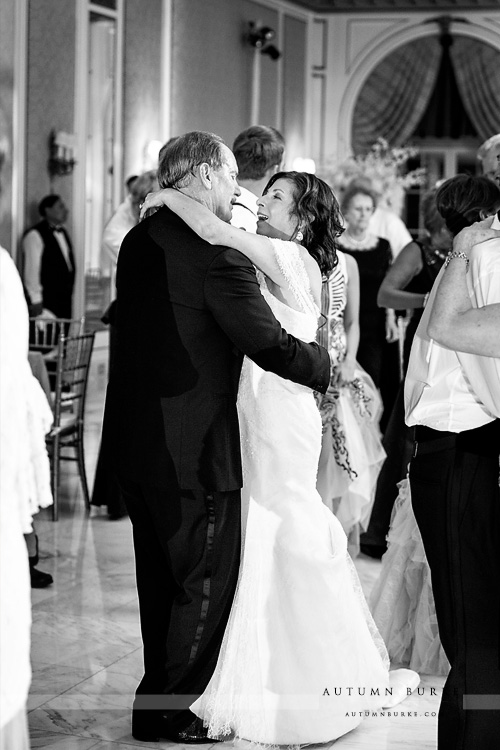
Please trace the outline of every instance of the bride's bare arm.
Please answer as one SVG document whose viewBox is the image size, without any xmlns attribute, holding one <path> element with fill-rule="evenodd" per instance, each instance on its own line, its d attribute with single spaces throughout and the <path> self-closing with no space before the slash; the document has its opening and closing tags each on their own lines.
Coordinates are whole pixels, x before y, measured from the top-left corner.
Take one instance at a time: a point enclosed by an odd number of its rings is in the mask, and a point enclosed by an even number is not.
<svg viewBox="0 0 500 750">
<path fill-rule="evenodd" d="M 235 227 L 221 220 L 205 206 L 179 191 L 171 188 L 166 188 L 149 194 L 141 209 L 141 219 L 150 208 L 166 205 L 175 213 L 197 234 L 203 239 L 213 245 L 224 245 L 238 250 L 250 259 L 252 263 L 279 287 L 287 287 L 287 282 L 280 269 L 268 238 L 250 233 Z M 306 267 L 310 276 L 309 263 Z"/>
</svg>

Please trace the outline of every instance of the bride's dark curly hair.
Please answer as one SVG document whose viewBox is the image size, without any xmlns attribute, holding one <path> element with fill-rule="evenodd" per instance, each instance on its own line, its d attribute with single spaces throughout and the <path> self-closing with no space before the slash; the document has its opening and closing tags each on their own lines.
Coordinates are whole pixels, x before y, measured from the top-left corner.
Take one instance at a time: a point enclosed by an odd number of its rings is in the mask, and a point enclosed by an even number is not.
<svg viewBox="0 0 500 750">
<path fill-rule="evenodd" d="M 301 243 L 317 262 L 323 275 L 328 276 L 337 264 L 337 244 L 336 239 L 344 230 L 342 223 L 342 216 L 338 202 L 332 190 L 324 181 L 312 174 L 293 171 L 275 173 L 271 178 L 263 191 L 265 195 L 275 182 L 280 179 L 289 180 L 293 185 L 293 194 L 295 205 L 290 215 L 298 220 L 298 224 L 302 227 L 303 239 Z"/>
</svg>

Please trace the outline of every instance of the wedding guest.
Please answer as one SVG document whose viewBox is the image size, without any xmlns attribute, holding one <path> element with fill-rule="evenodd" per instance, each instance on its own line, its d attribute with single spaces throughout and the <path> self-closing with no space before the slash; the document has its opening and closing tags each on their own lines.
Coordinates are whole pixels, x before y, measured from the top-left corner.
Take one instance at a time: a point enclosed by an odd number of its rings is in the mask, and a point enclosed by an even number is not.
<svg viewBox="0 0 500 750">
<path fill-rule="evenodd" d="M 233 207 L 232 225 L 246 230 L 255 233 L 257 226 L 257 201 L 272 175 L 279 171 L 284 159 L 285 142 L 282 135 L 275 128 L 258 125 L 242 131 L 236 138 L 233 144 L 233 151 L 238 167 L 238 182 L 241 193 Z"/>
<path fill-rule="evenodd" d="M 500 133 L 499 133 L 492 136 L 483 143 L 478 150 L 477 157 L 481 164 L 483 175 L 494 181 L 500 186 Z"/>
<path fill-rule="evenodd" d="M 127 178 L 125 182 L 125 186 L 127 191 L 127 194 L 130 194 L 132 185 L 134 183 L 138 176 L 134 174 Z"/>
<path fill-rule="evenodd" d="M 383 374 L 387 360 L 392 360 L 390 344 L 398 340 L 398 330 L 393 309 L 380 309 L 377 303 L 378 290 L 392 262 L 392 253 L 388 241 L 372 234 L 369 228 L 369 223 L 376 206 L 376 194 L 368 188 L 353 182 L 344 192 L 341 205 L 347 228 L 339 239 L 341 249 L 355 259 L 359 268 L 360 284 L 360 311 L 359 315 L 360 337 L 357 359 L 362 368 L 368 373 L 381 393 L 384 406 L 385 420 L 389 416 L 399 383 L 397 364 L 397 351 L 391 372 Z"/>
<path fill-rule="evenodd" d="M 14 263 L 5 249 L 0 248 L 0 411 L 2 418 L 0 422 L 0 596 L 0 746 L 7 749 L 26 750 L 29 746 L 26 716 L 26 704 L 31 677 L 30 656 L 31 605 L 28 557 L 23 534 L 31 531 L 33 514 L 52 503 L 49 462 L 45 446 L 45 436 L 52 422 L 52 413 L 41 387 L 32 374 L 28 360 L 28 346 L 29 330 L 28 311 L 20 278 Z"/>
<path fill-rule="evenodd" d="M 124 237 L 139 221 L 140 206 L 148 193 L 157 189 L 158 185 L 156 171 L 151 170 L 133 178 L 129 188 L 129 193 L 118 207 L 104 228 L 102 240 L 102 247 L 112 264 L 113 274 L 114 279 L 118 255 L 121 243 Z"/>
<path fill-rule="evenodd" d="M 402 209 L 404 194 L 403 188 L 393 187 L 391 198 L 392 202 L 396 199 L 399 204 L 393 207 L 389 207 L 375 181 L 364 175 L 358 175 L 351 183 L 365 188 L 375 194 L 376 200 L 375 209 L 370 217 L 369 230 L 373 235 L 386 239 L 389 243 L 393 257 L 396 258 L 399 254 L 413 239 L 405 224 L 397 212 L 398 208 Z"/>
<path fill-rule="evenodd" d="M 371 594 L 370 607 L 375 621 L 385 641 L 391 658 L 394 662 L 410 666 L 420 673 L 448 674 L 449 664 L 441 644 L 431 583 L 431 576 L 420 533 L 411 506 L 411 494 L 407 477 L 397 484 L 399 491 L 387 538 L 388 550 L 382 561 L 382 568 Z M 485 189 L 482 193 L 471 191 L 469 196 L 464 190 L 461 205 L 461 215 L 468 214 L 470 222 L 479 216 L 477 200 L 485 202 L 490 212 L 498 200 L 498 191 L 482 177 L 478 179 Z M 451 266 L 441 279 L 429 321 L 436 319 L 435 327 L 441 328 L 441 317 L 447 322 L 451 319 L 450 308 L 454 311 L 457 304 L 456 299 L 446 298 L 444 304 L 435 305 L 440 299 L 442 286 L 449 283 L 449 277 L 462 270 L 462 265 Z M 457 199 L 457 188 L 463 181 L 463 177 L 450 181 L 451 188 L 438 193 L 437 209 L 446 211 L 450 204 L 450 195 Z M 471 306 L 464 280 L 463 297 L 459 305 L 467 309 Z M 454 340 L 439 341 L 456 349 L 464 350 L 456 336 Z M 483 234 L 487 237 L 496 233 L 483 230 Z M 456 291 L 462 297 L 462 290 L 460 286 Z M 430 324 L 427 331 L 433 335 Z"/>
<path fill-rule="evenodd" d="M 326 323 L 318 329 L 317 341 L 328 350 L 333 365 L 331 383 L 327 394 L 317 397 L 323 425 L 322 445 L 317 476 L 317 489 L 324 503 L 337 516 L 348 538 L 348 548 L 352 558 L 358 555 L 360 529 L 366 528 L 373 502 L 377 476 L 386 454 L 381 444 L 378 421 L 382 408 L 380 396 L 368 374 L 361 369 L 356 359 L 359 337 L 359 274 L 356 262 L 351 256 L 337 251 L 338 262 L 329 277 L 323 280 L 321 311 Z"/>
<path fill-rule="evenodd" d="M 500 186 L 500 133 L 492 136 L 484 142 L 478 150 L 477 157 L 481 164 L 483 174 Z M 492 225 L 492 229 L 500 229 L 500 218 L 497 214 Z"/>
<path fill-rule="evenodd" d="M 53 194 L 44 197 L 39 203 L 38 210 L 42 220 L 28 231 L 23 239 L 23 279 L 28 301 L 30 317 L 45 317 L 72 318 L 72 300 L 75 277 L 75 262 L 71 240 L 64 226 L 68 216 L 67 207 L 59 195 Z"/>
<path fill-rule="evenodd" d="M 423 224 L 427 235 L 422 242 L 412 241 L 403 250 L 389 269 L 379 289 L 377 300 L 380 306 L 410 310 L 412 314 L 405 333 L 403 364 L 403 372 L 406 373 L 411 345 L 427 299 L 435 279 L 451 246 L 452 238 L 436 205 L 436 190 L 428 192 L 422 199 Z M 379 474 L 372 512 L 367 530 L 361 537 L 361 551 L 371 557 L 380 558 L 387 550 L 386 539 L 389 528 L 393 505 L 398 493 L 398 483 L 405 478 L 413 444 L 413 433 L 404 423 L 404 388 L 401 382 L 384 435 L 383 444 L 387 457 Z"/>
<path fill-rule="evenodd" d="M 468 282 L 469 297 L 474 307 L 500 303 L 500 257 L 496 241 L 484 243 L 469 253 L 471 239 L 468 233 L 459 233 L 454 242 L 454 247 L 436 281 L 414 338 L 405 387 L 406 423 L 415 427 L 415 445 L 409 473 L 413 508 L 430 568 L 440 637 L 452 669 L 444 686 L 438 721 L 438 748 L 469 750 L 496 747 L 500 733 L 500 712 L 491 697 L 500 695 L 498 576 L 500 569 L 500 501 L 498 479 L 500 444 L 500 360 L 445 348 L 429 337 L 427 330 L 439 284 L 449 265 L 462 263 L 469 267 Z M 491 214 L 500 208 L 500 191 L 488 178 L 460 175 L 445 182 L 438 190 L 436 200 L 450 230 L 455 234 L 475 220 Z"/>
</svg>

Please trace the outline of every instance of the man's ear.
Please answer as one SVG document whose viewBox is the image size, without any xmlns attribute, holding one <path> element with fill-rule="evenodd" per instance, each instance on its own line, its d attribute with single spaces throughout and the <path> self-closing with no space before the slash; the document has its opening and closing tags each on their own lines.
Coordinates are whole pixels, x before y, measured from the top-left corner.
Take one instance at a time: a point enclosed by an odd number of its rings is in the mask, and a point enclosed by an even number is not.
<svg viewBox="0 0 500 750">
<path fill-rule="evenodd" d="M 211 190 L 212 188 L 212 171 L 210 165 L 206 163 L 202 163 L 198 168 L 199 174 L 200 179 L 203 185 L 206 189 Z"/>
</svg>

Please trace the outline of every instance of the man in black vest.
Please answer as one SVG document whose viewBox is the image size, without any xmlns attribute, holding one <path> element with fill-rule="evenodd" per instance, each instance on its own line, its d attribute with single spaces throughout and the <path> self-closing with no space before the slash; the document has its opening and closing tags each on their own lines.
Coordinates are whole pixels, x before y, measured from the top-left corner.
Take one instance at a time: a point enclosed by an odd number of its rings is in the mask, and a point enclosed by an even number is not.
<svg viewBox="0 0 500 750">
<path fill-rule="evenodd" d="M 23 240 L 23 251 L 24 257 L 23 280 L 28 299 L 29 312 L 32 317 L 72 318 L 72 299 L 75 277 L 75 263 L 72 246 L 69 236 L 63 226 L 67 219 L 68 211 L 64 203 L 59 195 L 48 195 L 41 200 L 38 210 L 42 220 L 27 232 Z"/>
<path fill-rule="evenodd" d="M 322 392 L 328 387 L 330 368 L 328 352 L 315 344 L 305 344 L 284 332 L 262 296 L 251 261 L 235 250 L 206 243 L 165 207 L 133 228 L 122 242 L 117 269 L 117 349 L 108 384 L 103 431 L 133 526 L 137 582 L 146 672 L 137 690 L 132 719 L 133 737 L 150 742 L 162 737 L 185 743 L 207 742 L 206 730 L 188 707 L 203 692 L 215 668 L 236 585 L 240 553 L 240 491 L 242 484 L 240 441 L 236 402 L 243 353 L 263 368 Z M 230 149 L 214 134 L 195 132 L 182 136 L 164 150 L 158 171 L 159 185 L 177 187 L 229 222 L 238 193 L 236 161 Z"/>
</svg>

